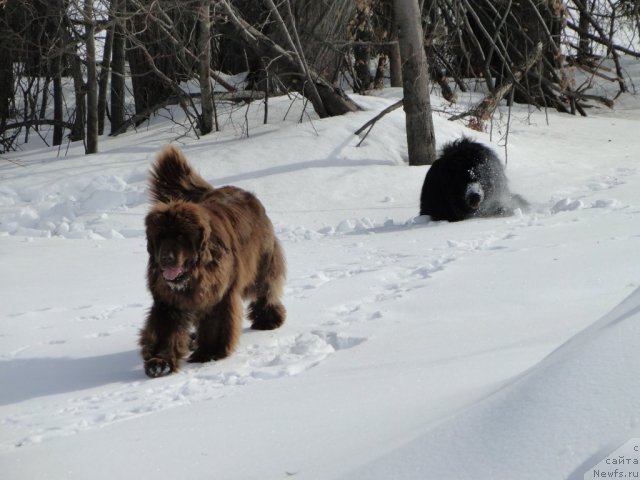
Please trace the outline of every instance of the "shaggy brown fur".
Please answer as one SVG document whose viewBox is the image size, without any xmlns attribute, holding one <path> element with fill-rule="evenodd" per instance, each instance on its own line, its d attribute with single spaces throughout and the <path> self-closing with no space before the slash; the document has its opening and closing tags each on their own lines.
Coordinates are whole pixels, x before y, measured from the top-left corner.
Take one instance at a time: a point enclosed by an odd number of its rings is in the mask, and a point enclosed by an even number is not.
<svg viewBox="0 0 640 480">
<path fill-rule="evenodd" d="M 178 371 L 180 359 L 188 353 L 191 339 L 189 333 L 193 325 L 196 329 L 196 336 L 189 362 L 205 362 L 226 357 L 235 349 L 241 329 L 243 314 L 243 299 L 250 300 L 248 316 L 254 329 L 267 330 L 279 327 L 285 320 L 285 309 L 280 301 L 285 277 L 285 260 L 271 223 L 262 205 L 253 194 L 234 187 L 214 188 L 192 170 L 180 150 L 170 145 L 161 152 L 151 172 L 150 189 L 154 205 L 146 218 L 147 247 L 149 254 L 147 277 L 148 287 L 153 297 L 153 304 L 139 337 L 146 374 L 152 378 Z"/>
</svg>

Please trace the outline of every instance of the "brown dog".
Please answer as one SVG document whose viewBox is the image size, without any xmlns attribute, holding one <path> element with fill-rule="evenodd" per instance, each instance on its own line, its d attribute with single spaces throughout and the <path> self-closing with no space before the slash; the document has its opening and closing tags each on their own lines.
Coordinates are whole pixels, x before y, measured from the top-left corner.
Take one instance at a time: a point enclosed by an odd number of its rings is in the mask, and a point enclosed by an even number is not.
<svg viewBox="0 0 640 480">
<path fill-rule="evenodd" d="M 146 218 L 147 249 L 149 253 L 147 283 L 154 300 L 139 339 L 146 374 L 151 377 L 163 376 L 179 370 L 179 361 L 189 352 L 191 327 L 196 326 L 195 346 L 188 362 L 204 362 L 221 359 L 231 354 L 237 343 L 243 320 L 243 299 L 251 300 L 248 316 L 254 329 L 267 330 L 281 326 L 285 319 L 285 309 L 280 300 L 285 276 L 285 260 L 271 223 L 258 199 L 250 193 L 234 187 L 214 188 L 192 170 L 179 149 L 169 146 L 162 151 L 152 169 L 150 183 L 153 206 Z"/>
</svg>

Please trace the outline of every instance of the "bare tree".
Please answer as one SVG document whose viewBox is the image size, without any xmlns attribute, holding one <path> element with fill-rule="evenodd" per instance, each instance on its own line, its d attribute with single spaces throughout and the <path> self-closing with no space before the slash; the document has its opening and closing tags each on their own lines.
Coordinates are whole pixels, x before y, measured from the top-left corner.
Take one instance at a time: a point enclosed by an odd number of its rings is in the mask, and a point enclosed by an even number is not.
<svg viewBox="0 0 640 480">
<path fill-rule="evenodd" d="M 107 106 L 107 96 L 109 84 L 109 78 L 111 67 L 111 62 L 113 55 L 113 51 L 114 35 L 116 24 L 114 20 L 114 15 L 113 4 L 118 2 L 114 0 L 110 9 L 109 20 L 106 30 L 106 38 L 104 43 L 102 60 L 98 80 L 98 99 L 97 103 L 98 127 L 98 134 L 101 135 L 104 133 L 105 121 Z"/>
<path fill-rule="evenodd" d="M 75 103 L 75 107 L 73 121 L 73 126 L 69 135 L 69 139 L 72 141 L 85 141 L 86 109 L 86 91 L 83 77 L 81 60 L 77 54 L 71 58 L 71 73 L 73 77 Z"/>
<path fill-rule="evenodd" d="M 371 53 L 371 44 L 374 40 L 373 19 L 373 11 L 371 2 L 362 0 L 356 1 L 356 10 L 352 24 L 354 45 L 353 49 L 354 61 L 354 91 L 361 94 L 365 93 L 371 86 L 373 79 L 370 71 Z"/>
<path fill-rule="evenodd" d="M 358 110 L 357 104 L 347 97 L 341 89 L 323 77 L 304 61 L 294 43 L 290 43 L 289 48 L 280 45 L 244 20 L 241 15 L 228 0 L 219 0 L 218 4 L 222 7 L 223 15 L 216 16 L 215 26 L 217 31 L 239 43 L 258 57 L 268 59 L 275 74 L 286 87 L 301 93 L 311 101 L 316 111 L 320 117 L 340 115 Z"/>
<path fill-rule="evenodd" d="M 172 85 L 180 70 L 178 52 L 176 46 L 167 41 L 159 21 L 155 21 L 157 15 L 169 16 L 174 11 L 170 8 L 165 10 L 166 2 L 162 3 L 145 0 L 127 0 L 127 26 L 126 37 L 128 44 L 126 51 L 130 70 L 134 97 L 136 115 L 139 123 L 147 119 L 156 107 L 167 100 L 174 92 Z"/>
<path fill-rule="evenodd" d="M 427 63 L 423 43 L 424 36 L 422 31 L 420 11 L 417 0 L 394 0 L 394 11 L 398 29 L 398 34 L 402 64 L 403 90 L 403 105 L 406 116 L 406 125 L 409 165 L 430 165 L 436 160 L 435 139 L 429 93 L 428 74 Z"/>
<path fill-rule="evenodd" d="M 96 59 L 95 38 L 95 23 L 93 5 L 93 0 L 84 0 L 83 18 L 85 27 L 84 32 L 86 51 L 87 79 L 86 85 L 87 115 L 86 126 L 87 124 L 87 131 L 85 152 L 88 154 L 97 153 L 98 149 L 98 89 Z"/>
<path fill-rule="evenodd" d="M 198 23 L 199 27 L 198 40 L 199 62 L 199 79 L 201 95 L 200 131 L 202 135 L 209 133 L 213 130 L 213 99 L 210 74 L 211 56 L 211 32 L 210 9 L 210 0 L 202 0 L 198 8 Z"/>
<path fill-rule="evenodd" d="M 119 130 L 125 122 L 125 77 L 126 55 L 125 50 L 124 21 L 122 13 L 126 10 L 126 0 L 112 0 L 111 6 L 113 22 L 113 39 L 112 50 L 111 73 L 110 106 L 111 104 L 111 134 Z"/>
<path fill-rule="evenodd" d="M 2 20 L 0 23 L 0 35 L 4 41 L 0 41 L 0 127 L 4 127 L 8 120 L 10 115 L 11 104 L 13 97 L 14 80 L 13 71 L 13 52 L 9 45 L 8 40 L 13 35 L 9 27 L 8 17 L 9 13 L 5 5 L 0 8 L 0 15 L 2 15 Z"/>
</svg>

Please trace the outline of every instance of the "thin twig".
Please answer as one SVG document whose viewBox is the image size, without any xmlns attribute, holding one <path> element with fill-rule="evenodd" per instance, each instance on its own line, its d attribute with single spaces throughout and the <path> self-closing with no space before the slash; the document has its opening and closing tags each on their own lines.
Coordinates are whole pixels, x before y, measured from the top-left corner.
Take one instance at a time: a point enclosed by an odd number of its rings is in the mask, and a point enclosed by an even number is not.
<svg viewBox="0 0 640 480">
<path fill-rule="evenodd" d="M 370 126 L 373 126 L 376 122 L 389 113 L 399 108 L 404 104 L 402 99 L 398 101 L 382 110 L 379 114 L 367 122 L 353 134 L 358 135 Z"/>
</svg>

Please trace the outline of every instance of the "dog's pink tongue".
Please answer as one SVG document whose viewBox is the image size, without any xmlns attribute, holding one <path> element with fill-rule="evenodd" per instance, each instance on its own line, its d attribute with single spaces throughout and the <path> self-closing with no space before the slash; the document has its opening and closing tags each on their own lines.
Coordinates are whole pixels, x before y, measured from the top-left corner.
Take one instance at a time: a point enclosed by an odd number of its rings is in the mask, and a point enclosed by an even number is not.
<svg viewBox="0 0 640 480">
<path fill-rule="evenodd" d="M 175 280 L 177 277 L 183 273 L 183 271 L 181 267 L 171 267 L 164 269 L 162 272 L 164 279 L 171 281 Z"/>
</svg>

